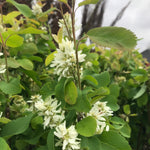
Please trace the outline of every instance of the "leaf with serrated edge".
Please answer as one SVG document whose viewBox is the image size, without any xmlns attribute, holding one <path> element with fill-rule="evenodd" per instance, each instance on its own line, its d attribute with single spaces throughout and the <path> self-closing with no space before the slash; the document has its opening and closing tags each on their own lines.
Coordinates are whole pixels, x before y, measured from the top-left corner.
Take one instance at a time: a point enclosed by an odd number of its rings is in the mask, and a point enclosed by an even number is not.
<svg viewBox="0 0 150 150">
<path fill-rule="evenodd" d="M 85 5 L 91 4 L 95 4 L 99 2 L 99 0 L 84 0 L 84 1 L 79 3 L 78 5 L 79 7 Z"/>
<path fill-rule="evenodd" d="M 122 27 L 100 27 L 92 29 L 91 30 L 87 32 L 87 34 L 92 41 L 97 44 L 105 47 L 115 48 L 124 50 L 128 50 L 132 49 L 136 46 L 137 42 L 137 39 L 135 35 L 130 31 Z"/>
</svg>

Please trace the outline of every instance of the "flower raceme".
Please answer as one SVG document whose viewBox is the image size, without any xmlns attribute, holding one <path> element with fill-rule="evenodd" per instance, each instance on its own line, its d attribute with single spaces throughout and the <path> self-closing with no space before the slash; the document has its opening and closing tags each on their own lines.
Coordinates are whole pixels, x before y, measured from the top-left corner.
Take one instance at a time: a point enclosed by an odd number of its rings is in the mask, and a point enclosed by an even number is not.
<svg viewBox="0 0 150 150">
<path fill-rule="evenodd" d="M 66 128 L 66 122 L 63 122 L 63 123 L 56 127 L 56 132 L 55 130 L 54 135 L 58 137 L 60 139 L 56 144 L 56 146 L 62 146 L 62 150 L 76 150 L 80 149 L 80 140 L 81 139 L 77 138 L 78 134 L 76 130 L 74 125 L 73 125 L 68 128 Z"/>
<path fill-rule="evenodd" d="M 62 122 L 65 118 L 64 113 L 60 107 L 61 103 L 58 103 L 58 100 L 54 98 L 54 99 L 50 97 L 46 98 L 45 101 L 42 99 L 40 95 L 36 95 L 38 96 L 32 96 L 32 100 L 34 100 L 34 106 L 33 106 L 37 112 L 39 116 L 43 116 L 44 117 L 44 121 L 43 126 L 44 124 L 44 129 L 48 127 L 52 128 L 57 126 L 62 123 Z"/>
<path fill-rule="evenodd" d="M 59 81 L 62 77 L 64 77 L 68 78 L 73 76 L 74 74 L 75 76 L 76 68 L 76 57 L 75 52 L 74 45 L 72 41 L 69 41 L 67 38 L 62 40 L 62 43 L 59 43 L 59 48 L 57 49 L 57 53 L 53 54 L 55 55 L 54 60 L 53 60 L 51 65 L 49 66 L 51 67 L 55 67 L 54 72 L 55 75 L 56 73 L 59 77 Z M 87 55 L 83 54 L 82 53 L 81 49 L 79 52 L 78 50 L 78 59 L 79 63 L 84 62 L 85 60 L 85 56 Z"/>
</svg>

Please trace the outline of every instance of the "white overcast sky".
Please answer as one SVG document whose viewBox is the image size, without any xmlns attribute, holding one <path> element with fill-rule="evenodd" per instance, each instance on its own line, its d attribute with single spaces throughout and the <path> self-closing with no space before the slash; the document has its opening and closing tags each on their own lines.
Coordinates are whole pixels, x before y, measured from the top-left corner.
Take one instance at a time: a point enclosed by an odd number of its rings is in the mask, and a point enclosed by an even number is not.
<svg viewBox="0 0 150 150">
<path fill-rule="evenodd" d="M 138 38 L 142 40 L 138 41 L 138 44 L 136 48 L 139 49 L 140 52 L 148 48 L 150 48 L 150 0 L 132 0 L 130 5 L 129 6 L 126 10 L 123 16 L 119 22 L 115 25 L 118 26 L 124 27 L 128 29 L 129 29 L 135 33 Z M 109 26 L 116 16 L 121 9 L 122 8 L 130 1 L 128 0 L 107 0 L 106 9 L 104 16 L 103 26 Z M 78 20 L 81 20 L 81 14 L 82 8 L 81 8 L 77 11 L 76 16 Z M 77 0 L 77 2 L 80 2 L 84 0 L 82 0 Z"/>
</svg>

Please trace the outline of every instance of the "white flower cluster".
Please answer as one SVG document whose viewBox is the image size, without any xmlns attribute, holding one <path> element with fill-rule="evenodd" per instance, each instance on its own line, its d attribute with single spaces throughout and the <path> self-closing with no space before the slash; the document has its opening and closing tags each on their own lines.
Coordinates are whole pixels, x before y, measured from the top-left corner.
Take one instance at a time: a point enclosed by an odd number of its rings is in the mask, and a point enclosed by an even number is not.
<svg viewBox="0 0 150 150">
<path fill-rule="evenodd" d="M 70 34 L 72 36 L 72 21 L 71 21 L 71 15 L 67 12 L 66 14 L 64 14 L 64 19 L 59 19 L 59 21 L 58 24 L 60 28 L 62 28 L 63 29 L 63 35 L 65 37 L 65 36 L 68 36 L 68 31 L 69 31 Z M 66 25 L 67 25 L 67 28 L 66 28 Z M 68 31 L 67 31 L 67 28 L 68 28 Z M 65 22 L 64 22 L 65 19 Z M 65 23 L 67 23 L 65 24 Z"/>
<path fill-rule="evenodd" d="M 60 139 L 56 144 L 55 146 L 62 146 L 62 150 L 79 150 L 80 148 L 80 140 L 81 139 L 77 138 L 78 134 L 76 130 L 75 131 L 75 126 L 73 125 L 68 128 L 66 128 L 66 123 L 64 113 L 61 108 L 60 105 L 62 103 L 58 103 L 57 99 L 49 97 L 44 101 L 41 96 L 42 95 L 35 95 L 31 97 L 31 101 L 29 101 L 27 102 L 32 104 L 30 110 L 31 111 L 35 110 L 38 114 L 39 116 L 43 116 L 44 118 L 44 130 L 46 127 L 55 128 L 55 133 L 54 131 L 55 136 L 56 136 Z"/>
<path fill-rule="evenodd" d="M 92 108 L 89 112 L 88 114 L 87 112 L 87 116 L 91 116 L 96 119 L 97 125 L 96 132 L 97 134 L 101 134 L 104 130 L 105 129 L 107 131 L 109 131 L 109 127 L 106 123 L 106 118 L 113 115 L 113 111 L 106 105 L 108 103 L 106 102 L 101 102 L 99 101 L 95 103 Z"/>
<path fill-rule="evenodd" d="M 34 110 L 37 111 L 39 115 L 44 117 L 44 121 L 43 126 L 44 124 L 44 130 L 47 126 L 48 127 L 52 128 L 57 126 L 63 122 L 65 118 L 64 113 L 60 107 L 61 103 L 60 102 L 59 104 L 57 99 L 52 99 L 54 98 L 49 97 L 44 101 L 41 97 L 40 95 L 34 95 L 36 96 L 32 96 L 31 98 L 34 102 L 34 106 L 32 106 L 36 109 Z"/>
<path fill-rule="evenodd" d="M 61 44 L 60 42 L 59 45 L 59 49 L 57 49 L 57 53 L 53 54 L 55 55 L 54 60 L 53 60 L 51 65 L 49 66 L 51 67 L 55 67 L 54 72 L 55 75 L 56 73 L 59 77 L 59 81 L 62 77 L 70 78 L 68 77 L 72 77 L 74 72 L 75 72 L 76 68 L 76 57 L 75 53 L 74 46 L 73 42 L 68 40 L 69 39 L 63 39 Z M 84 59 L 86 55 L 81 53 L 83 52 L 81 51 L 82 50 L 78 51 L 78 59 L 79 63 L 83 62 L 86 60 Z"/>
<path fill-rule="evenodd" d="M 42 8 L 37 2 L 33 4 L 32 7 L 32 11 L 34 15 L 38 15 L 42 13 Z"/>
<path fill-rule="evenodd" d="M 6 65 L 4 64 L 0 64 L 0 74 L 1 74 L 5 73 L 6 69 Z M 2 56 L 4 54 L 0 52 L 0 56 Z"/>
<path fill-rule="evenodd" d="M 72 21 L 71 16 L 68 12 L 64 14 L 64 19 L 59 19 L 58 26 L 59 24 L 59 27 L 63 29 L 63 37 L 68 37 L 68 31 L 70 33 L 71 37 L 73 37 L 72 26 Z M 75 25 L 75 31 L 79 30 L 81 27 L 81 25 L 77 25 L 79 26 Z M 67 29 L 66 27 L 67 24 Z"/>
<path fill-rule="evenodd" d="M 56 136 L 61 140 L 57 142 L 56 145 L 57 146 L 62 146 L 62 150 L 79 150 L 80 148 L 80 140 L 81 139 L 77 138 L 78 134 L 76 130 L 75 131 L 75 127 L 74 125 L 70 126 L 67 130 L 66 126 L 66 122 L 63 122 L 63 123 L 56 127 L 56 131 L 54 132 L 55 136 Z"/>
</svg>

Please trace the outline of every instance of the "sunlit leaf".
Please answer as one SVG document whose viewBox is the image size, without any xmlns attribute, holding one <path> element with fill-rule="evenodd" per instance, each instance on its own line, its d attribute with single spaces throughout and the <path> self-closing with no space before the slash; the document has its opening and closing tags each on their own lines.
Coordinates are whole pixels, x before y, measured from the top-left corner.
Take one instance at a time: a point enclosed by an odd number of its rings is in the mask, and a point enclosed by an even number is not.
<svg viewBox="0 0 150 150">
<path fill-rule="evenodd" d="M 79 7 L 85 5 L 91 4 L 95 4 L 99 2 L 99 0 L 84 0 L 84 1 L 79 3 L 78 5 Z"/>
<path fill-rule="evenodd" d="M 77 131 L 79 134 L 84 136 L 87 137 L 93 136 L 95 134 L 97 125 L 96 121 L 93 117 L 89 116 L 90 117 L 87 117 L 83 119 L 79 122 L 78 122 L 76 126 L 77 130 Z"/>
<path fill-rule="evenodd" d="M 3 150 L 11 150 L 9 146 L 5 140 L 1 137 L 0 138 L 0 149 Z"/>
<path fill-rule="evenodd" d="M 78 95 L 77 88 L 73 81 L 68 82 L 65 86 L 65 100 L 68 104 L 72 105 L 76 103 L 77 97 Z"/>
<path fill-rule="evenodd" d="M 53 52 L 49 55 L 47 56 L 45 62 L 45 66 L 47 66 L 52 62 L 54 58 L 56 53 L 58 52 L 56 51 L 54 52 Z"/>
</svg>

